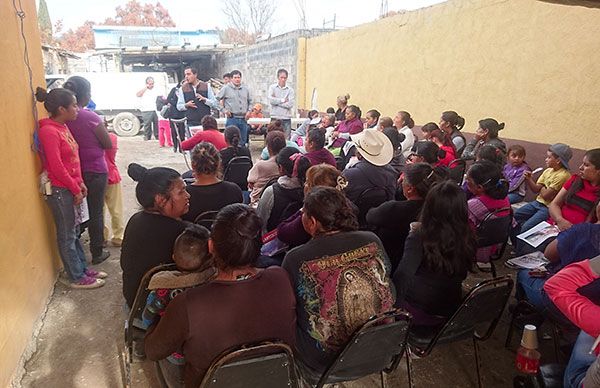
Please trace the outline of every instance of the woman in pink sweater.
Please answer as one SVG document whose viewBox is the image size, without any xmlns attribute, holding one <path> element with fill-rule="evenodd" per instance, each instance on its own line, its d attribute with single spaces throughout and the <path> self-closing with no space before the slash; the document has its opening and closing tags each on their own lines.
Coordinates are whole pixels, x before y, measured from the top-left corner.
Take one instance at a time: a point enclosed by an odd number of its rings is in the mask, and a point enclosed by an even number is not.
<svg viewBox="0 0 600 388">
<path fill-rule="evenodd" d="M 81 244 L 77 236 L 79 226 L 76 221 L 75 207 L 79 205 L 87 194 L 87 188 L 83 182 L 78 151 L 78 146 L 65 124 L 66 121 L 76 119 L 79 111 L 74 94 L 69 90 L 58 88 L 48 92 L 40 87 L 36 89 L 36 99 L 43 103 L 51 117 L 40 120 L 39 136 L 43 165 L 46 172 L 51 186 L 45 193 L 45 198 L 53 214 L 56 230 L 59 253 L 72 288 L 95 288 L 103 286 L 105 273 L 91 270 L 86 268 L 86 261 Z"/>
<path fill-rule="evenodd" d="M 576 342 L 564 375 L 564 387 L 581 387 L 582 381 L 584 387 L 596 386 L 592 381 L 600 381 L 600 372 L 597 366 L 585 376 L 592 363 L 598 363 L 597 357 L 600 351 L 600 347 L 593 339 L 600 337 L 600 307 L 598 303 L 600 299 L 600 255 L 595 258 L 574 263 L 566 267 L 548 280 L 543 287 L 546 293 L 563 314 L 582 330 Z"/>
</svg>

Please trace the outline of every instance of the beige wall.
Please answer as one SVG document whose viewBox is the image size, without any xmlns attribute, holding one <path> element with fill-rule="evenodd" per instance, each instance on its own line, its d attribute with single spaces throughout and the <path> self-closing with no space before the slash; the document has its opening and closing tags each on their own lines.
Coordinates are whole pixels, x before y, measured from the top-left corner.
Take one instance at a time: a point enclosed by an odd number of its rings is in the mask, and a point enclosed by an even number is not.
<svg viewBox="0 0 600 388">
<path fill-rule="evenodd" d="M 399 110 L 410 111 L 418 125 L 438 120 L 443 110 L 456 110 L 467 120 L 465 131 L 474 132 L 480 118 L 493 117 L 508 124 L 500 136 L 543 143 L 562 141 L 583 149 L 600 146 L 600 12 L 599 6 L 571 6 L 533 0 L 451 0 L 445 3 L 307 40 L 305 91 L 317 88 L 319 109 L 323 111 L 329 106 L 335 106 L 336 96 L 348 92 L 351 96 L 350 103 L 358 105 L 364 112 L 375 107 L 384 115 L 392 115 Z M 310 93 L 305 93 L 304 107 L 310 107 Z M 593 2 L 578 2 L 587 5 Z"/>
<path fill-rule="evenodd" d="M 0 193 L 0 345 L 0 388 L 8 385 L 32 333 L 33 326 L 40 314 L 51 291 L 55 279 L 57 255 L 52 233 L 50 215 L 37 189 L 37 176 L 39 172 L 39 160 L 31 148 L 34 123 L 32 112 L 32 99 L 29 88 L 27 69 L 23 60 L 24 45 L 20 33 L 19 21 L 11 1 L 0 1 L 0 14 L 3 20 L 0 26 L 0 96 L 0 180 L 3 184 Z M 42 55 L 36 19 L 35 0 L 23 0 L 25 32 L 34 79 L 34 86 L 43 85 Z"/>
</svg>

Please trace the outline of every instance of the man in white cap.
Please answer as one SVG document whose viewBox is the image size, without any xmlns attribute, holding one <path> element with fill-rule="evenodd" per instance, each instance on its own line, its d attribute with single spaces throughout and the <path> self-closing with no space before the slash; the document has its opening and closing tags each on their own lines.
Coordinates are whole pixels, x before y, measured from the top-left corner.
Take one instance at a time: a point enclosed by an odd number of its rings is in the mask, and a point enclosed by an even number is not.
<svg viewBox="0 0 600 388">
<path fill-rule="evenodd" d="M 342 175 L 348 180 L 348 185 L 345 191 L 347 197 L 360 208 L 359 223 L 361 214 L 366 212 L 371 207 L 377 206 L 385 201 L 393 199 L 396 191 L 398 175 L 397 171 L 389 165 L 394 153 L 393 147 L 388 137 L 375 129 L 365 129 L 360 134 L 350 136 L 356 148 L 357 163 L 343 171 Z"/>
</svg>

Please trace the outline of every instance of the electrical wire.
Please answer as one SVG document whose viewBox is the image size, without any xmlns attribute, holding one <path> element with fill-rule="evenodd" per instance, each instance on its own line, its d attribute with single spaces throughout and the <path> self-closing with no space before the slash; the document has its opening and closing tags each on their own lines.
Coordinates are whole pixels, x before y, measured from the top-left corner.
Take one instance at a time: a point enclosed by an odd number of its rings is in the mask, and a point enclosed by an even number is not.
<svg viewBox="0 0 600 388">
<path fill-rule="evenodd" d="M 21 0 L 18 0 L 18 9 L 16 0 L 12 0 L 13 7 L 20 22 L 20 31 L 24 46 L 23 58 L 28 71 L 30 95 L 31 99 L 32 115 L 34 119 L 34 124 L 33 143 L 32 147 L 34 151 L 40 151 L 40 146 L 38 134 L 38 114 L 36 104 L 35 94 L 33 84 L 33 70 L 32 70 L 29 58 L 28 44 L 25 32 L 24 20 L 26 16 L 25 12 L 24 12 Z"/>
</svg>

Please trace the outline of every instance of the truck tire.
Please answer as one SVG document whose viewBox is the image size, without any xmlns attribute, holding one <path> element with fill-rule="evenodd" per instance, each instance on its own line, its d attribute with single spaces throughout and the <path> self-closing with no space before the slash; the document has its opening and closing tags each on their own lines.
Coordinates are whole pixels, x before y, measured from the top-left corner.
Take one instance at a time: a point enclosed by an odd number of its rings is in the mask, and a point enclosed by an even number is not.
<svg viewBox="0 0 600 388">
<path fill-rule="evenodd" d="M 113 120 L 113 129 L 116 134 L 122 137 L 130 137 L 134 136 L 138 134 L 141 126 L 139 119 L 133 114 L 128 112 L 123 112 L 118 114 L 117 114 Z"/>
</svg>

